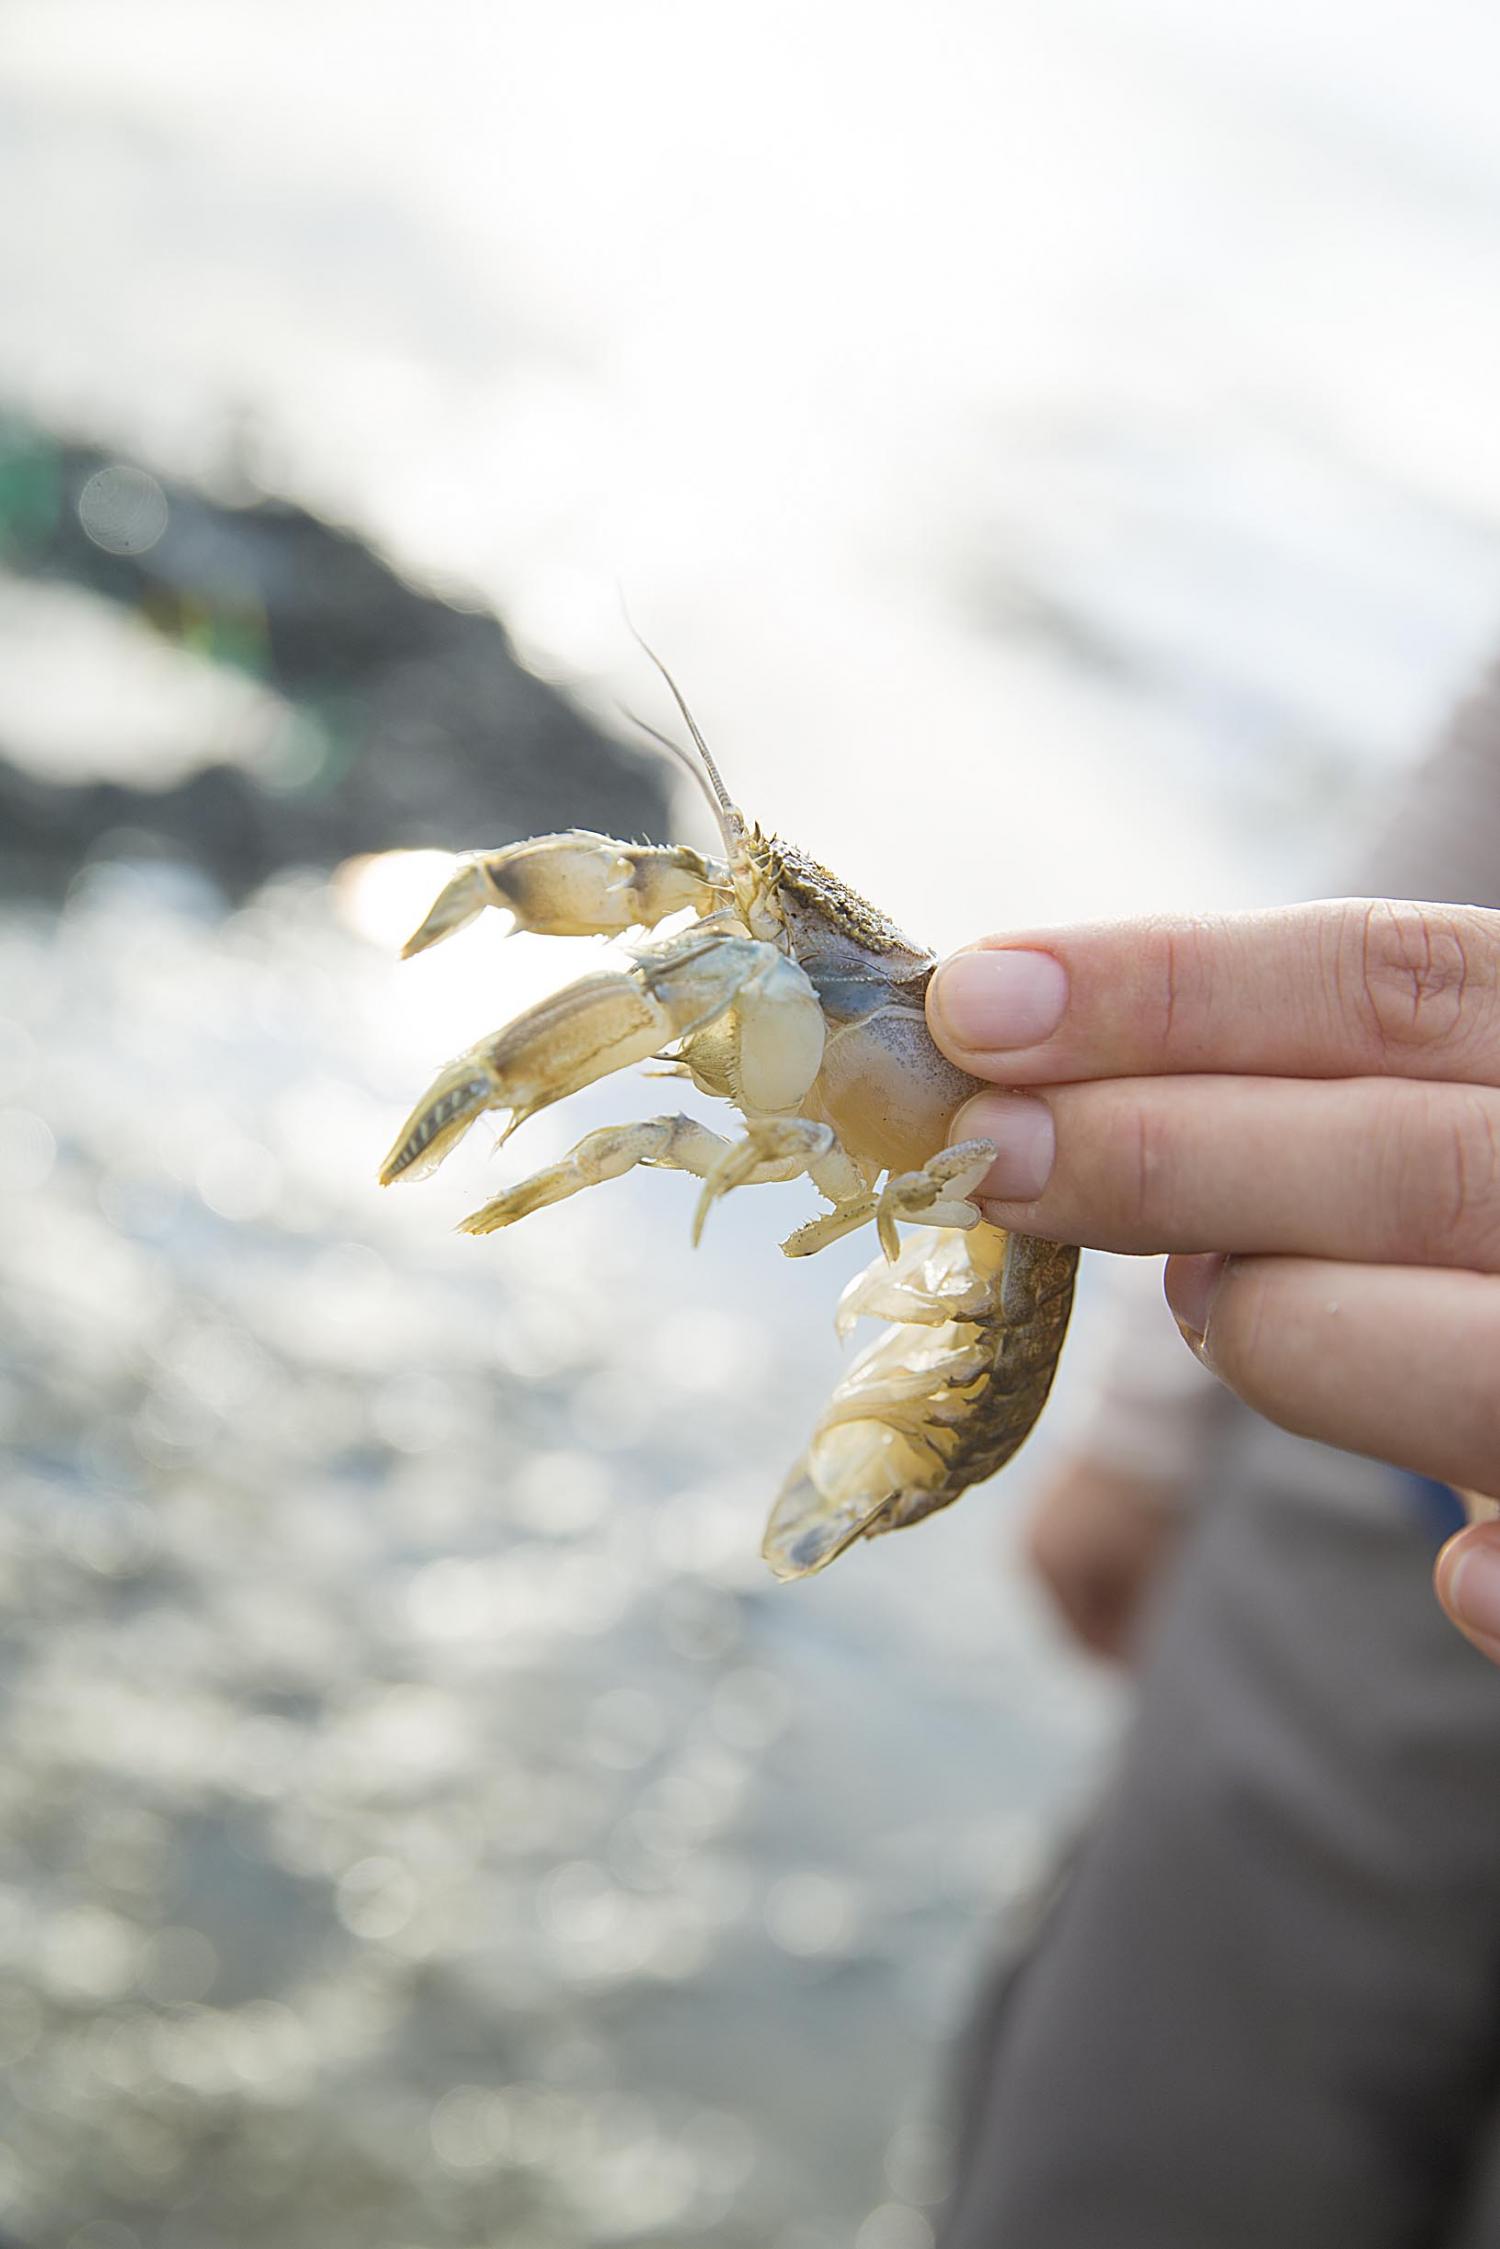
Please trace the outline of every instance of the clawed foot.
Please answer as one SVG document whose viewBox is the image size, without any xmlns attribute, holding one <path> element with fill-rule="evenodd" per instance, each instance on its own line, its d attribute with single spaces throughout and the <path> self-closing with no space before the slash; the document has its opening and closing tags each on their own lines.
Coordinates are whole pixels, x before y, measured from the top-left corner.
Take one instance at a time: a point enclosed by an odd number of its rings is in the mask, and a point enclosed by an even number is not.
<svg viewBox="0 0 1500 2249">
<path fill-rule="evenodd" d="M 894 1263 L 900 1253 L 897 1221 L 967 1230 L 980 1223 L 981 1211 L 969 1198 L 994 1163 L 998 1150 L 988 1140 L 970 1140 L 944 1149 L 918 1171 L 891 1176 L 880 1192 L 874 1218 L 885 1258 Z"/>
<path fill-rule="evenodd" d="M 870 1190 L 837 1204 L 834 1209 L 796 1231 L 782 1246 L 787 1256 L 809 1256 L 873 1220 L 886 1258 L 894 1263 L 900 1252 L 898 1222 L 969 1230 L 980 1222 L 981 1212 L 969 1198 L 995 1160 L 996 1150 L 990 1141 L 972 1139 L 943 1150 L 919 1170 L 891 1176 L 879 1190 Z"/>
<path fill-rule="evenodd" d="M 752 1120 L 743 1138 L 730 1146 L 707 1173 L 694 1216 L 692 1239 L 695 1247 L 699 1244 L 709 1210 L 717 1199 L 743 1184 L 783 1182 L 799 1176 L 833 1149 L 836 1138 L 829 1127 L 800 1118 Z"/>
</svg>

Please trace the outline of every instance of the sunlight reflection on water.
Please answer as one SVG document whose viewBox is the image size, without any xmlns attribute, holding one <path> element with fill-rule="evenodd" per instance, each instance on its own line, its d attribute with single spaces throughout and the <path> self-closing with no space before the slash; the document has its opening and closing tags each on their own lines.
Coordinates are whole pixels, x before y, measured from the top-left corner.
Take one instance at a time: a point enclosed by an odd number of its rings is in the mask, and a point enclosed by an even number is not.
<svg viewBox="0 0 1500 2249">
<path fill-rule="evenodd" d="M 381 1197 L 369 1182 L 396 1085 L 436 1035 L 430 1008 L 370 1035 L 403 971 L 345 929 L 344 901 L 299 878 L 219 923 L 175 875 L 117 865 L 79 885 L 64 920 L 8 917 L 0 934 L 16 987 L 57 1007 L 46 1043 L 4 1042 L 53 1160 L 45 1194 L 21 1200 L 0 1261 L 16 1476 L 0 1533 L 9 1686 L 0 1977 L 15 2222 L 216 2223 L 227 2240 L 270 2216 L 286 2242 L 358 2241 L 369 2196 L 411 2234 L 484 2216 L 491 2238 L 611 2239 L 654 2227 L 743 2243 L 771 2238 L 797 2209 L 857 2197 L 892 2129 L 923 2130 L 911 2063 L 942 2030 L 973 1919 L 1032 1870 L 1039 1845 L 1015 1855 L 1101 1728 L 1092 1695 L 1024 1706 L 1049 1661 L 1019 1596 L 979 1585 L 990 1522 L 971 1523 L 973 1665 L 960 1663 L 951 1598 L 932 1641 L 913 1626 L 954 1556 L 790 1608 L 756 1560 L 766 1495 L 837 1359 L 826 1331 L 837 1286 L 787 1288 L 761 1211 L 727 1206 L 694 1259 L 682 1202 L 635 1188 L 554 1212 L 508 1256 L 447 1234 L 432 1195 Z M 857 2024 L 907 2019 L 913 1972 L 931 1988 L 844 2124 L 819 2113 L 818 2075 Z M 691 1995 L 668 2036 L 656 2018 L 666 1992 Z"/>
</svg>

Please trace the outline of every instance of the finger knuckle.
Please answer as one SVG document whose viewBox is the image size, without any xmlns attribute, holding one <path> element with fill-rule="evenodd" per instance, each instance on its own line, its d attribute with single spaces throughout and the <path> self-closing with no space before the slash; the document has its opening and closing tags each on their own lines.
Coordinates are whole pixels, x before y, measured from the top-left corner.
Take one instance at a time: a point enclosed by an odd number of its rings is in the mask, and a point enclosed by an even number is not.
<svg viewBox="0 0 1500 2249">
<path fill-rule="evenodd" d="M 1441 1088 L 1422 1098 L 1400 1100 L 1398 1124 L 1390 1136 L 1390 1191 L 1399 1247 L 1443 1264 L 1492 1269 L 1500 1259 L 1500 1114 L 1493 1096 L 1481 1088 Z"/>
<path fill-rule="evenodd" d="M 1202 1018 L 1212 1012 L 1215 922 L 1209 916 L 1162 918 L 1144 927 L 1155 935 L 1155 944 L 1143 948 L 1142 961 L 1148 963 L 1146 995 L 1151 1034 L 1157 1048 L 1170 1053 L 1182 1038 L 1192 1039 Z"/>
<path fill-rule="evenodd" d="M 1163 1048 L 1170 1047 L 1173 1032 L 1177 1023 L 1184 982 L 1184 954 L 1187 949 L 1184 934 L 1168 925 L 1162 931 L 1160 1009 L 1161 1013 L 1160 1038 Z"/>
<path fill-rule="evenodd" d="M 1137 1102 L 1128 1111 L 1122 1141 L 1122 1207 L 1134 1236 L 1152 1238 L 1171 1229 L 1173 1185 L 1178 1168 L 1174 1159 L 1171 1123 L 1148 1104 Z"/>
<path fill-rule="evenodd" d="M 1493 938 L 1479 914 L 1460 909 L 1381 899 L 1354 902 L 1341 935 L 1345 972 L 1339 984 L 1349 987 L 1369 1026 L 1377 1052 L 1407 1058 L 1460 1039 L 1465 1029 L 1467 999 L 1493 953 Z"/>
</svg>

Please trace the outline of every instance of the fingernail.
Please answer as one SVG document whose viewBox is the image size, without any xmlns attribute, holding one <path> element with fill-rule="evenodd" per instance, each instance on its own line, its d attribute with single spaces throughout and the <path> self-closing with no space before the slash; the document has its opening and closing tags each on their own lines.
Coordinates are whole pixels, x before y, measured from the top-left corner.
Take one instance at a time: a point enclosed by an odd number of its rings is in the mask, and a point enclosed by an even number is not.
<svg viewBox="0 0 1500 2249">
<path fill-rule="evenodd" d="M 1465 1539 L 1448 1570 L 1444 1590 L 1445 1604 L 1457 1620 L 1471 1630 L 1493 1639 L 1500 1639 L 1500 1547 L 1490 1536 Z"/>
<path fill-rule="evenodd" d="M 1185 1338 L 1196 1352 L 1203 1353 L 1212 1306 L 1228 1262 L 1224 1253 L 1173 1255 L 1166 1265 L 1164 1286 L 1168 1304 Z"/>
<path fill-rule="evenodd" d="M 991 1140 L 997 1148 L 996 1161 L 974 1192 L 980 1199 L 1025 1203 L 1041 1195 L 1049 1181 L 1055 1158 L 1055 1129 L 1051 1111 L 1043 1101 L 1025 1095 L 983 1094 L 967 1103 L 954 1121 L 950 1136 L 955 1140 L 979 1138 Z"/>
<path fill-rule="evenodd" d="M 931 999 L 939 1023 L 955 1045 L 975 1053 L 1012 1050 L 1032 1046 L 1051 1036 L 1062 1020 L 1069 984 L 1064 966 L 1052 956 L 1023 950 L 982 949 L 958 953 L 940 966 L 933 979 Z"/>
</svg>

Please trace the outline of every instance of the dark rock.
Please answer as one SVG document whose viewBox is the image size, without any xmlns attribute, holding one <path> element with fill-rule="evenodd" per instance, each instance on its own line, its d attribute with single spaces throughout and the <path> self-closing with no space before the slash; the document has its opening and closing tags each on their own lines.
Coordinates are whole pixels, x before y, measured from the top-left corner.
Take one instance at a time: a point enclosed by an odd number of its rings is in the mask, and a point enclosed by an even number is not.
<svg viewBox="0 0 1500 2249">
<path fill-rule="evenodd" d="M 273 786 L 251 769 L 213 761 L 175 786 L 154 790 L 112 783 L 77 786 L 46 782 L 0 755 L 0 849 L 14 874 L 56 877 L 116 830 L 138 831 L 210 872 L 232 894 L 291 864 L 328 865 L 349 854 L 411 844 L 474 848 L 577 824 L 629 835 L 668 835 L 666 781 L 653 760 L 613 740 L 518 662 L 499 619 L 410 584 L 365 543 L 288 502 L 263 496 L 235 505 L 165 477 L 150 479 L 90 445 L 57 440 L 22 422 L 0 422 L 0 565 L 21 575 L 79 585 L 135 611 L 166 637 L 249 673 L 290 701 L 307 725 L 307 755 Z M 139 541 L 127 505 L 91 536 L 78 504 L 93 476 L 120 467 L 147 503 Z"/>
</svg>

